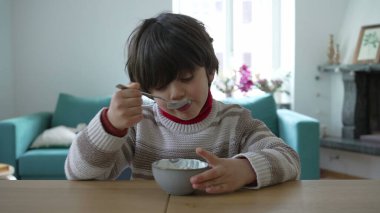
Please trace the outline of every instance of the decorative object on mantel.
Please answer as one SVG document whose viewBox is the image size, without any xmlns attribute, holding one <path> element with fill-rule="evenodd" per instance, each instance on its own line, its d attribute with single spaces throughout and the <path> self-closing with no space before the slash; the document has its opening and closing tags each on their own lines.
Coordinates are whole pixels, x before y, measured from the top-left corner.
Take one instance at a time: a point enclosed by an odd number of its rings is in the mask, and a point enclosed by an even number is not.
<svg viewBox="0 0 380 213">
<path fill-rule="evenodd" d="M 340 64 L 340 51 L 339 44 L 336 44 L 335 52 L 334 59 L 334 64 Z"/>
<path fill-rule="evenodd" d="M 334 42 L 334 36 L 335 35 L 331 34 L 329 36 L 329 43 L 327 52 L 328 60 L 328 64 L 334 64 L 335 51 Z"/>
<path fill-rule="evenodd" d="M 328 60 L 327 64 L 329 65 L 340 64 L 340 54 L 339 43 L 335 44 L 334 40 L 334 36 L 335 35 L 331 34 L 329 36 L 329 42 L 327 52 Z"/>
<path fill-rule="evenodd" d="M 359 38 L 357 42 L 357 44 L 353 61 L 353 63 L 358 64 L 375 63 L 379 63 L 380 61 L 380 24 L 376 24 L 378 25 L 374 25 L 362 26 L 362 27 L 360 31 Z"/>
</svg>

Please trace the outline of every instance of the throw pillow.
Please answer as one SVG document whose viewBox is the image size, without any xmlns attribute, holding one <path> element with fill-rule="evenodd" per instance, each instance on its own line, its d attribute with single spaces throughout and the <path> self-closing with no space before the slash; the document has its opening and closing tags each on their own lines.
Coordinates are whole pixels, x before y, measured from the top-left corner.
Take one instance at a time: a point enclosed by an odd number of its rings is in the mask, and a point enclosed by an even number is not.
<svg viewBox="0 0 380 213">
<path fill-rule="evenodd" d="M 34 149 L 35 148 L 66 148 L 70 146 L 72 142 L 75 138 L 77 133 L 83 129 L 86 125 L 84 124 L 79 124 L 76 128 L 72 128 L 64 126 L 59 126 L 51 128 L 46 130 L 35 139 L 30 148 Z"/>
<path fill-rule="evenodd" d="M 52 147 L 69 147 L 74 139 L 76 135 L 73 129 L 63 126 L 58 126 L 53 128 L 45 130 L 42 134 L 38 136 L 34 142 L 32 144 L 30 148 L 40 148 L 47 147 L 45 148 Z"/>
</svg>

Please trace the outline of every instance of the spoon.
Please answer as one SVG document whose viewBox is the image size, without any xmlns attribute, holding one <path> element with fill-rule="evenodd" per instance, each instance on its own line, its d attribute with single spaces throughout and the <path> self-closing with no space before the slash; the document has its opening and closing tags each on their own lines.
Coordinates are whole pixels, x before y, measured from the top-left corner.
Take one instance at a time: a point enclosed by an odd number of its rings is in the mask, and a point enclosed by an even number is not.
<svg viewBox="0 0 380 213">
<path fill-rule="evenodd" d="M 155 96 L 149 93 L 143 92 L 141 90 L 141 93 L 145 96 L 150 98 L 153 99 L 155 98 L 160 99 L 166 102 L 168 110 L 169 109 L 178 109 L 186 105 L 191 103 L 191 100 L 187 99 L 184 99 L 176 101 L 170 101 L 164 98 L 157 96 Z M 115 86 L 121 90 L 128 89 L 130 88 L 126 86 L 121 84 L 119 84 Z"/>
</svg>

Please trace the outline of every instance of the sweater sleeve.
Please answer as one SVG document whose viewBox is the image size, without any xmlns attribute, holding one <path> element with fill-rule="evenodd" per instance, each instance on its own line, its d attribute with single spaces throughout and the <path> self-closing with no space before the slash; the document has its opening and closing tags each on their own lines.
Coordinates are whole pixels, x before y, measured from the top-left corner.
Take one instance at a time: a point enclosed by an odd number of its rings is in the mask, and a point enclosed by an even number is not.
<svg viewBox="0 0 380 213">
<path fill-rule="evenodd" d="M 65 173 L 68 180 L 84 180 L 95 179 L 99 180 L 116 179 L 123 170 L 131 164 L 133 153 L 133 148 L 132 143 L 128 143 L 128 135 L 121 137 L 114 136 L 108 133 L 103 127 L 101 120 L 101 112 L 99 112 L 90 122 L 88 126 L 77 135 L 70 148 L 65 163 Z"/>
<path fill-rule="evenodd" d="M 125 136 L 128 132 L 128 129 L 120 130 L 114 127 L 111 122 L 110 122 L 107 114 L 108 110 L 108 108 L 104 108 L 101 112 L 100 119 L 103 127 L 106 132 L 114 136 L 121 137 Z"/>
<path fill-rule="evenodd" d="M 267 186 L 272 185 L 290 180 L 298 179 L 300 175 L 300 161 L 297 153 L 281 139 L 275 136 L 263 122 L 256 119 L 252 119 L 251 116 L 243 114 L 240 119 L 237 129 L 243 130 L 238 137 L 241 142 L 241 153 L 233 157 L 238 158 L 244 157 L 248 159 L 257 176 L 257 185 L 250 188 L 261 188 Z"/>
</svg>

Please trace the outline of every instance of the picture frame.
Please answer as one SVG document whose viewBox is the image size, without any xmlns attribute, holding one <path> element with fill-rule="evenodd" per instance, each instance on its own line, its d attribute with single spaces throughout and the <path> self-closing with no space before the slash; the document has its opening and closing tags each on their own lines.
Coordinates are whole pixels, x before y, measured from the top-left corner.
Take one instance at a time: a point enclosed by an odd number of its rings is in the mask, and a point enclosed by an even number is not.
<svg viewBox="0 0 380 213">
<path fill-rule="evenodd" d="M 358 64 L 379 63 L 380 61 L 380 24 L 375 24 L 377 25 L 372 25 L 362 26 L 359 35 L 355 52 L 354 59 L 354 64 Z"/>
</svg>

